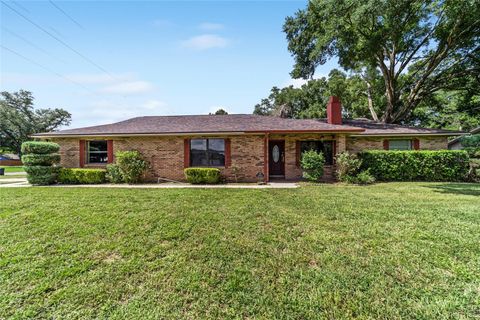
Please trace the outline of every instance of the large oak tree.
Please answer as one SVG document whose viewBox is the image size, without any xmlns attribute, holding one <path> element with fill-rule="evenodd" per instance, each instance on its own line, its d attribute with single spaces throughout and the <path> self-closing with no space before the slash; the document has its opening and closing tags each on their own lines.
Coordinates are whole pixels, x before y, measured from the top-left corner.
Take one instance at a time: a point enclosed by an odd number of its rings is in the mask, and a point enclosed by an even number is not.
<svg viewBox="0 0 480 320">
<path fill-rule="evenodd" d="M 0 146 L 8 148 L 19 154 L 20 154 L 21 144 L 25 141 L 31 140 L 31 135 L 35 133 L 52 131 L 61 126 L 70 124 L 71 118 L 71 114 L 65 110 L 60 108 L 48 109 L 34 109 L 33 104 L 34 99 L 31 92 L 23 90 L 14 93 L 4 92 L 0 92 Z"/>
<path fill-rule="evenodd" d="M 293 17 L 288 17 L 284 25 L 290 50 L 295 58 L 295 64 L 291 75 L 295 78 L 312 78 L 318 66 L 333 58 L 338 58 L 339 63 L 345 70 L 365 74 L 365 70 L 377 69 L 384 81 L 385 105 L 378 116 L 380 121 L 391 123 L 403 122 L 411 117 L 414 110 L 423 102 L 434 94 L 442 91 L 461 90 L 473 80 L 476 84 L 474 90 L 478 92 L 480 76 L 480 0 L 421 1 L 417 0 L 311 0 L 306 9 L 298 11 Z"/>
</svg>

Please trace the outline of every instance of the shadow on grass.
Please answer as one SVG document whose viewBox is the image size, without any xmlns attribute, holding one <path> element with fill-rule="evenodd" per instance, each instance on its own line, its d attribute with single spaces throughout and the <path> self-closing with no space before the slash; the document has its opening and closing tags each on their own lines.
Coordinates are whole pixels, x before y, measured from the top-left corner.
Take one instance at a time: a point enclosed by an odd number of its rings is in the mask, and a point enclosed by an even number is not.
<svg viewBox="0 0 480 320">
<path fill-rule="evenodd" d="M 444 193 L 457 194 L 467 195 L 480 196 L 480 183 L 443 183 L 445 184 L 431 185 L 427 185 L 426 187 L 430 188 L 435 189 L 436 192 Z"/>
</svg>

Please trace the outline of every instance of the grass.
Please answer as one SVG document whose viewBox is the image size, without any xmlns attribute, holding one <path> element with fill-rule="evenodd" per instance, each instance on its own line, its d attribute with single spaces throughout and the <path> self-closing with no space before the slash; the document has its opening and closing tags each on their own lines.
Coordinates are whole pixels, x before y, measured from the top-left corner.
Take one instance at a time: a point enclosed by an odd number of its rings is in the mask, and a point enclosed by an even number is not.
<svg viewBox="0 0 480 320">
<path fill-rule="evenodd" d="M 23 166 L 0 166 L 0 168 L 5 168 L 5 172 L 14 172 L 23 173 L 25 172 L 23 168 Z"/>
<path fill-rule="evenodd" d="M 363 187 L 336 185 L 307 186 L 297 189 L 122 189 L 92 188 L 0 188 L 0 315 L 5 318 L 134 319 L 223 319 L 227 318 L 294 319 L 328 318 L 333 319 L 472 319 L 480 317 L 480 184 L 416 183 L 389 183 Z"/>
<path fill-rule="evenodd" d="M 26 178 L 26 173 L 23 168 L 22 166 L 0 166 L 0 168 L 5 168 L 5 173 L 14 173 L 16 174 L 8 175 L 0 175 L 0 183 L 2 183 L 2 181 L 1 180 L 5 179 L 22 178 Z M 4 185 L 5 183 L 5 182 L 3 183 Z"/>
</svg>

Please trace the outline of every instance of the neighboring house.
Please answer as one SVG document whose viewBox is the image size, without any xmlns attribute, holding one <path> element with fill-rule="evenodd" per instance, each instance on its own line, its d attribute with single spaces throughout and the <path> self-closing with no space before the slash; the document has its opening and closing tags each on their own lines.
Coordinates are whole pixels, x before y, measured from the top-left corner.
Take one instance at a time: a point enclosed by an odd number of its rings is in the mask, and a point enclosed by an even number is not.
<svg viewBox="0 0 480 320">
<path fill-rule="evenodd" d="M 19 156 L 14 154 L 0 154 L 0 166 L 21 166 L 22 164 L 22 163 Z"/>
<path fill-rule="evenodd" d="M 448 144 L 448 148 L 452 150 L 458 150 L 463 149 L 463 147 L 461 143 L 461 140 L 463 136 L 461 136 L 451 140 Z M 469 132 L 469 135 L 480 134 L 480 127 L 478 127 Z"/>
<path fill-rule="evenodd" d="M 287 119 L 267 116 L 249 115 L 203 115 L 181 116 L 155 116 L 139 117 L 116 123 L 47 133 L 35 134 L 35 138 L 46 139 L 56 142 L 61 146 L 61 165 L 67 167 L 103 167 L 114 160 L 114 152 L 121 150 L 139 150 L 151 166 L 147 174 L 147 179 L 153 181 L 159 177 L 177 180 L 184 180 L 183 169 L 189 167 L 219 167 L 227 180 L 233 180 L 234 172 L 240 181 L 255 181 L 258 173 L 263 173 L 266 181 L 276 178 L 291 179 L 301 179 L 300 157 L 304 150 L 315 149 L 323 152 L 326 160 L 325 171 L 325 179 L 333 178 L 335 155 L 344 151 L 356 153 L 364 150 L 379 149 L 396 150 L 447 149 L 447 137 L 464 134 L 461 132 L 419 128 L 377 123 L 366 120 L 342 120 L 341 102 L 335 97 L 331 97 L 327 107 L 327 119 L 320 120 L 310 119 Z"/>
</svg>

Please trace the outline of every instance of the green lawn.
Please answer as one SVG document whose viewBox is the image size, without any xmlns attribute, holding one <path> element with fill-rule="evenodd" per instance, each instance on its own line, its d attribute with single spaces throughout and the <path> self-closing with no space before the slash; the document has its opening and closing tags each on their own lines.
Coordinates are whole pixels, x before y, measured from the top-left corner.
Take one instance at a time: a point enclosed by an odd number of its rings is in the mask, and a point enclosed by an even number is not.
<svg viewBox="0 0 480 320">
<path fill-rule="evenodd" d="M 226 318 L 295 319 L 327 318 L 332 319 L 472 319 L 480 317 L 480 184 L 406 183 L 389 183 L 365 187 L 334 185 L 308 186 L 297 189 L 130 189 L 82 188 L 0 188 L 0 318 L 37 318 L 74 319 L 97 318 L 122 319 L 222 319 Z"/>
<path fill-rule="evenodd" d="M 0 168 L 5 168 L 5 173 L 16 173 L 13 175 L 0 175 L 0 182 L 1 184 L 1 180 L 5 179 L 20 178 L 26 178 L 26 174 L 22 166 L 0 166 Z"/>
<path fill-rule="evenodd" d="M 23 173 L 25 172 L 23 168 L 23 166 L 0 166 L 0 168 L 5 168 L 5 172 L 16 172 Z"/>
</svg>

